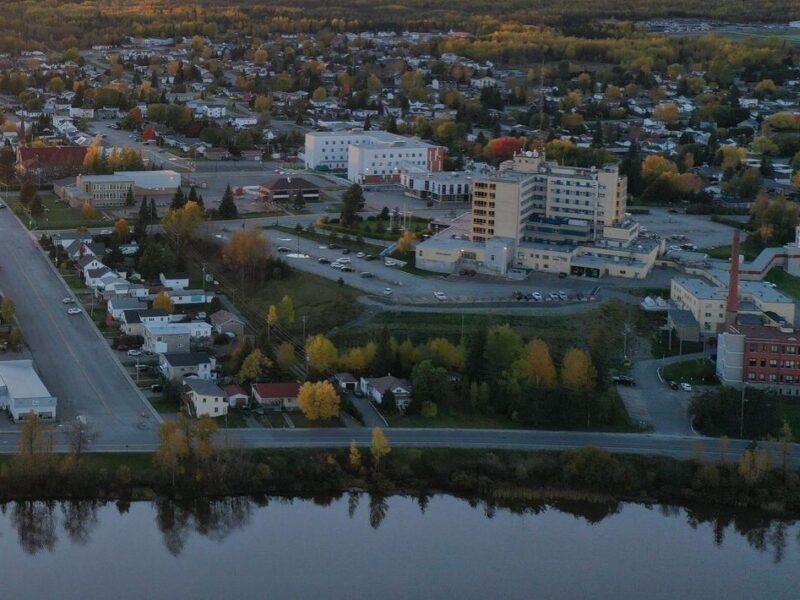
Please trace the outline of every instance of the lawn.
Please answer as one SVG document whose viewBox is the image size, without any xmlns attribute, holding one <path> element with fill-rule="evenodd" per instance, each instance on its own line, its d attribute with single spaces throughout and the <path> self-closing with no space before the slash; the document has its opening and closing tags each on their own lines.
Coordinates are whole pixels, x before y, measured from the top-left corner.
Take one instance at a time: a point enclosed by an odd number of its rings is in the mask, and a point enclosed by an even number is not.
<svg viewBox="0 0 800 600">
<path fill-rule="evenodd" d="M 671 380 L 696 384 L 709 385 L 718 383 L 715 370 L 715 366 L 713 362 L 706 358 L 678 362 L 668 365 L 662 368 L 662 376 L 667 380 Z"/>
<path fill-rule="evenodd" d="M 361 234 L 365 237 L 369 237 L 394 242 L 400 237 L 401 233 L 399 229 L 391 231 L 388 220 L 379 220 L 369 221 L 365 220 L 359 222 L 355 227 L 347 228 L 337 224 L 330 223 L 319 226 L 330 231 L 353 236 Z M 430 219 L 413 216 L 409 218 L 409 229 L 417 233 L 421 233 L 427 231 Z M 379 224 L 383 225 L 382 230 L 379 230 Z"/>
<path fill-rule="evenodd" d="M 343 427 L 342 423 L 339 419 L 317 420 L 312 420 L 306 417 L 300 412 L 290 412 L 292 413 L 287 413 L 291 420 L 297 428 L 336 428 Z"/>
<path fill-rule="evenodd" d="M 231 408 L 228 412 L 227 417 L 220 417 L 214 420 L 220 429 L 224 429 L 226 426 L 230 429 L 237 428 L 247 428 L 247 423 L 241 411 L 237 409 Z"/>
<path fill-rule="evenodd" d="M 179 411 L 179 406 L 175 401 L 165 399 L 160 395 L 156 396 L 148 396 L 147 399 L 153 408 L 161 415 L 176 415 Z"/>
<path fill-rule="evenodd" d="M 776 285 L 778 290 L 795 299 L 796 300 L 800 299 L 800 277 L 791 275 L 780 268 L 772 268 L 764 279 Z"/>
<path fill-rule="evenodd" d="M 730 259 L 731 255 L 731 245 L 723 245 L 719 246 L 699 249 L 698 252 L 706 253 L 710 258 L 719 259 Z M 760 249 L 754 249 L 749 247 L 744 243 L 740 248 L 740 253 L 744 256 L 744 260 L 751 261 L 755 259 L 760 252 Z"/>
<path fill-rule="evenodd" d="M 504 429 L 522 428 L 522 425 L 502 416 L 464 413 L 450 413 L 442 412 L 434 417 L 428 418 L 417 415 L 399 415 L 387 411 L 384 416 L 391 427 L 428 428 L 471 428 Z"/>
<path fill-rule="evenodd" d="M 33 216 L 33 224 L 29 223 L 29 216 L 26 209 L 21 205 L 18 194 L 7 196 L 8 204 L 21 219 L 24 224 L 32 229 L 71 229 L 83 226 L 90 227 L 111 227 L 114 221 L 112 217 L 105 218 L 101 210 L 96 218 L 92 219 L 85 218 L 80 209 L 72 208 L 67 203 L 60 201 L 52 192 L 39 192 L 45 211 L 42 215 Z M 130 226 L 136 219 L 128 219 Z"/>
<path fill-rule="evenodd" d="M 391 257 L 405 262 L 405 264 L 400 268 L 401 270 L 418 276 L 427 277 L 435 277 L 444 278 L 443 274 L 417 268 L 415 265 L 416 253 L 413 251 L 403 253 L 396 251 L 390 255 Z"/>
</svg>

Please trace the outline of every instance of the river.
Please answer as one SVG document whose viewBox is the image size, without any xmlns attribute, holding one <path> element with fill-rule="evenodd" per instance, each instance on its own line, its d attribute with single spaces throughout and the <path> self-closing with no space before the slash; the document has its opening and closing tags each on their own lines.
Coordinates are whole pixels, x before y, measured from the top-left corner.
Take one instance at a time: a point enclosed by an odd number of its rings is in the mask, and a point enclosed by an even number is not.
<svg viewBox="0 0 800 600">
<path fill-rule="evenodd" d="M 0 587 L 2 598 L 116 599 L 291 598 L 504 598 L 798 598 L 800 586 L 800 523 L 754 511 L 569 501 L 545 502 L 524 510 L 485 505 L 448 496 L 419 498 L 346 495 L 328 499 L 229 498 L 178 505 L 168 502 L 101 503 L 84 501 L 7 503 L 0 508 L 0 556 L 3 566 Z"/>
</svg>

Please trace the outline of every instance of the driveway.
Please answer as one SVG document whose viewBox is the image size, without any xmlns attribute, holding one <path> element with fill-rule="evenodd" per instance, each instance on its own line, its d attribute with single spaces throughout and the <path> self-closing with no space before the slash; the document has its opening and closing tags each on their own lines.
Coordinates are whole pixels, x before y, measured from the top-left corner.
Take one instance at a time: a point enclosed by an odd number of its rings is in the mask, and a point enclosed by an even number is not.
<svg viewBox="0 0 800 600">
<path fill-rule="evenodd" d="M 672 390 L 667 383 L 659 378 L 658 370 L 665 365 L 708 356 L 708 353 L 694 353 L 660 359 L 639 360 L 635 362 L 631 374 L 637 384 L 632 387 L 619 385 L 618 389 L 632 420 L 643 421 L 652 424 L 656 433 L 668 435 L 693 436 L 698 435 L 692 430 L 688 409 L 692 394 L 679 390 Z"/>
</svg>

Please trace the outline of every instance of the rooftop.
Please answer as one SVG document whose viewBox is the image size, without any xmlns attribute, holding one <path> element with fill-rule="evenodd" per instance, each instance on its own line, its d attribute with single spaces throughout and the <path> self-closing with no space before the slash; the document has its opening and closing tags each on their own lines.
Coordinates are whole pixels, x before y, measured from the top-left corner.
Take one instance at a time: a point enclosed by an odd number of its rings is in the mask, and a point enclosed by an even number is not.
<svg viewBox="0 0 800 600">
<path fill-rule="evenodd" d="M 50 393 L 35 371 L 31 360 L 12 360 L 10 361 L 0 361 L 0 392 L 4 387 L 7 394 L 13 399 L 27 399 L 50 398 Z"/>
</svg>

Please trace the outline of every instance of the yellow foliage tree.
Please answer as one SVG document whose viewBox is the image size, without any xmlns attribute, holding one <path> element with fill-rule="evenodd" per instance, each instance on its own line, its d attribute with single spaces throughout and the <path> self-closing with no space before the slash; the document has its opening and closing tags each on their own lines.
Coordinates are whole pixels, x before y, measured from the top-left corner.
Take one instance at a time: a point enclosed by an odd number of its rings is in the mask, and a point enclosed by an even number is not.
<svg viewBox="0 0 800 600">
<path fill-rule="evenodd" d="M 98 211 L 92 202 L 88 201 L 83 204 L 81 209 L 81 213 L 84 218 L 89 220 L 96 219 L 98 215 Z"/>
<path fill-rule="evenodd" d="M 588 352 L 582 349 L 572 348 L 567 351 L 564 357 L 561 368 L 561 380 L 564 386 L 579 392 L 587 393 L 595 388 L 597 375 L 596 370 L 592 363 L 591 357 Z"/>
<path fill-rule="evenodd" d="M 254 349 L 244 360 L 238 374 L 240 381 L 252 381 L 262 377 L 272 364 L 270 360 L 258 349 Z"/>
<path fill-rule="evenodd" d="M 330 373 L 337 364 L 338 360 L 338 353 L 336 348 L 332 342 L 323 335 L 320 334 L 309 337 L 306 343 L 306 351 L 309 367 L 317 373 L 322 374 Z"/>
<path fill-rule="evenodd" d="M 156 296 L 153 301 L 152 309 L 158 309 L 163 310 L 169 313 L 173 313 L 175 309 L 175 305 L 174 302 L 167 291 L 161 290 Z"/>
<path fill-rule="evenodd" d="M 337 418 L 340 410 L 340 398 L 332 384 L 328 381 L 320 381 L 318 382 L 306 382 L 300 388 L 298 395 L 298 403 L 301 410 L 306 417 L 312 420 Z"/>
<path fill-rule="evenodd" d="M 667 123 L 673 123 L 678 120 L 679 112 L 678 106 L 675 103 L 669 102 L 667 103 L 663 103 L 656 106 L 654 112 L 654 116 L 658 119 Z"/>
<path fill-rule="evenodd" d="M 377 470 L 382 459 L 392 451 L 387 437 L 382 429 L 378 427 L 374 427 L 372 430 L 372 438 L 370 450 L 374 460 L 375 469 Z"/>
<path fill-rule="evenodd" d="M 412 250 L 417 239 L 415 233 L 409 230 L 405 230 L 397 242 L 397 250 L 402 253 L 406 253 Z"/>
<path fill-rule="evenodd" d="M 642 175 L 647 179 L 654 179 L 659 176 L 666 173 L 677 173 L 678 169 L 676 164 L 670 160 L 660 155 L 648 155 L 642 163 Z"/>
<path fill-rule="evenodd" d="M 530 341 L 526 347 L 525 358 L 528 374 L 531 381 L 537 385 L 548 388 L 553 388 L 557 382 L 557 375 L 556 368 L 553 362 L 548 345 L 542 340 L 537 338 Z"/>
<path fill-rule="evenodd" d="M 355 440 L 352 440 L 349 449 L 349 465 L 352 470 L 356 472 L 360 471 L 362 464 L 362 460 L 361 453 L 359 449 L 356 444 Z"/>
<path fill-rule="evenodd" d="M 203 219 L 203 213 L 198 203 L 193 201 L 188 201 L 182 208 L 169 210 L 162 220 L 162 226 L 165 234 L 173 241 L 176 250 L 176 254 L 180 254 L 180 250 L 185 242 L 193 236 Z"/>
</svg>

